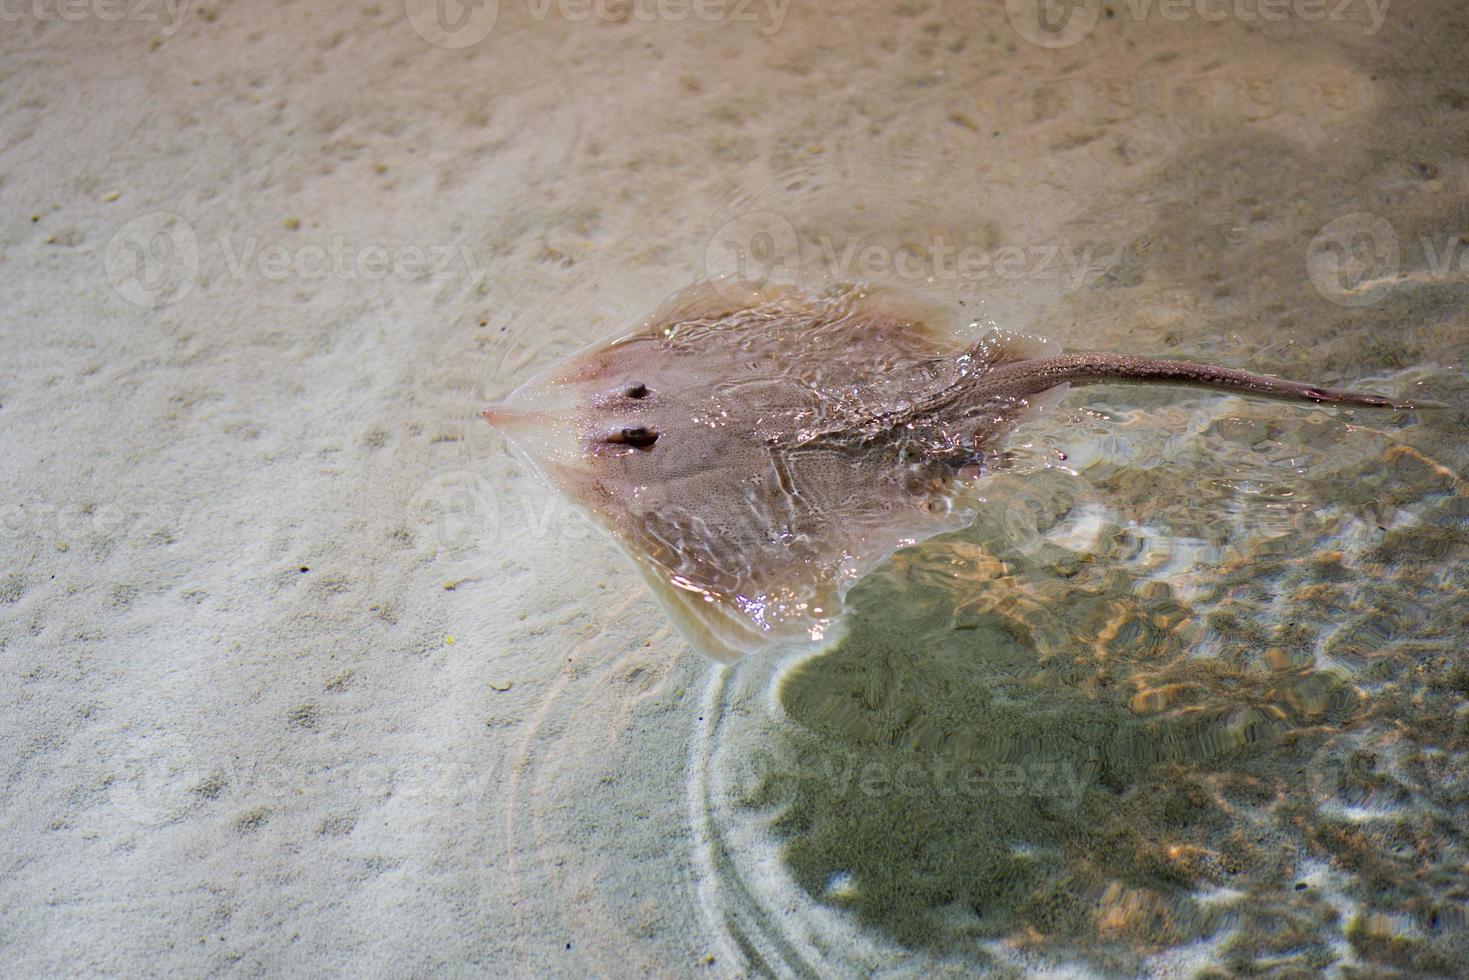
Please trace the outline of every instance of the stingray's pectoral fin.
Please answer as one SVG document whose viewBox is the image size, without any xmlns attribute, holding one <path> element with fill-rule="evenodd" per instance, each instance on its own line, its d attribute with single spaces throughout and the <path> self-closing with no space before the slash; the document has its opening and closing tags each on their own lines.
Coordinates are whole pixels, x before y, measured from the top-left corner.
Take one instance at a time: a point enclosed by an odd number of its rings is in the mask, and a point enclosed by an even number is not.
<svg viewBox="0 0 1469 980">
<path fill-rule="evenodd" d="M 770 644 L 770 638 L 738 610 L 702 591 L 680 587 L 669 580 L 666 573 L 645 561 L 635 558 L 634 563 L 660 605 L 684 639 L 700 654 L 721 663 L 732 663 Z"/>
<path fill-rule="evenodd" d="M 992 325 L 973 344 L 969 352 L 987 366 L 1046 357 L 1057 356 L 1063 352 L 1060 342 L 1046 337 L 1021 333 Z"/>
<path fill-rule="evenodd" d="M 1065 398 L 1071 387 L 1070 383 L 1063 382 L 1028 396 L 1013 410 L 1012 423 L 1017 426 L 1031 421 L 1055 409 Z"/>
<path fill-rule="evenodd" d="M 650 330 L 660 333 L 669 326 L 692 320 L 719 319 L 735 312 L 770 304 L 775 305 L 800 303 L 801 295 L 788 286 L 763 284 L 733 276 L 726 276 L 697 282 L 673 294 L 654 313 L 649 316 L 635 333 L 644 334 Z"/>
</svg>

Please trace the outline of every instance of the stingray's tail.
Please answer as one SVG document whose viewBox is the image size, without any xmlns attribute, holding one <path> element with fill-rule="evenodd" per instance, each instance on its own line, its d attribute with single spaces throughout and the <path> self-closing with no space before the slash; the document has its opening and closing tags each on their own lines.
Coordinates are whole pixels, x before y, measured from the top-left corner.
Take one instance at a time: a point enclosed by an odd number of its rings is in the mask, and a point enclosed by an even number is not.
<svg viewBox="0 0 1469 980">
<path fill-rule="evenodd" d="M 1081 385 L 1116 383 L 1184 386 L 1236 392 L 1284 400 L 1395 409 L 1440 408 L 1438 403 L 1422 401 L 1409 402 L 1369 393 L 1321 387 L 1193 361 L 1159 359 L 1091 352 L 1069 354 L 1013 361 L 995 365 L 974 381 L 966 396 L 1026 398 L 1061 384 Z"/>
</svg>

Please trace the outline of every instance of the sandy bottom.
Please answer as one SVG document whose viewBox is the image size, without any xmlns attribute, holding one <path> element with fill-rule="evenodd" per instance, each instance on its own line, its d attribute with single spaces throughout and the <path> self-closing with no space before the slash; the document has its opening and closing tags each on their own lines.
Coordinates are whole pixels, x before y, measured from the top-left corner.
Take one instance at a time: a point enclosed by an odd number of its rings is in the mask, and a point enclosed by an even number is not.
<svg viewBox="0 0 1469 980">
<path fill-rule="evenodd" d="M 426 3 L 244 4 L 5 8 L 0 58 L 0 955 L 13 974 L 668 975 L 1003 969 L 1126 974 L 1227 969 L 1445 972 L 1463 961 L 1466 809 L 1462 593 L 1469 561 L 1465 469 L 1469 15 L 1452 0 L 1344 5 L 1329 17 L 1165 17 L 1150 5 L 1081 3 L 1071 34 L 1037 34 L 1024 3 L 756 4 L 681 19 L 657 4 Z M 1192 356 L 1327 383 L 1432 394 L 1448 411 L 1356 417 L 1163 393 L 1090 389 L 1016 446 L 1021 475 L 997 476 L 994 513 L 969 530 L 902 556 L 853 595 L 860 614 L 842 647 L 818 661 L 754 661 L 723 675 L 687 652 L 620 557 L 516 460 L 473 412 L 530 373 L 631 323 L 692 279 L 727 271 L 811 280 L 890 279 L 961 304 L 975 319 L 1057 337 L 1069 347 Z M 472 16 L 448 33 L 436 15 Z"/>
</svg>

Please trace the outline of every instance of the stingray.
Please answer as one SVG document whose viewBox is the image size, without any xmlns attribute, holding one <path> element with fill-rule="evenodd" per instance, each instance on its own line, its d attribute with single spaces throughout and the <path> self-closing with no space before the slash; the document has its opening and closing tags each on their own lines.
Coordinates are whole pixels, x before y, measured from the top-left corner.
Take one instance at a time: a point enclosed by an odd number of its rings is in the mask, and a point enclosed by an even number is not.
<svg viewBox="0 0 1469 980">
<path fill-rule="evenodd" d="M 897 550 L 970 523 L 977 509 L 975 485 L 992 466 L 1002 441 L 1016 426 L 1060 401 L 1070 386 L 1115 383 L 1186 386 L 1322 404 L 1405 409 L 1414 405 L 1394 398 L 1294 382 L 1203 363 L 1091 352 L 1065 353 L 1051 340 L 994 329 L 975 338 L 964 317 L 928 298 L 889 288 L 846 285 L 819 292 L 727 280 L 698 283 L 675 296 L 626 336 L 592 347 L 527 382 L 482 415 L 531 461 L 540 476 L 619 543 L 690 646 L 723 663 L 772 646 L 824 644 L 840 629 L 845 594 L 866 572 Z"/>
</svg>

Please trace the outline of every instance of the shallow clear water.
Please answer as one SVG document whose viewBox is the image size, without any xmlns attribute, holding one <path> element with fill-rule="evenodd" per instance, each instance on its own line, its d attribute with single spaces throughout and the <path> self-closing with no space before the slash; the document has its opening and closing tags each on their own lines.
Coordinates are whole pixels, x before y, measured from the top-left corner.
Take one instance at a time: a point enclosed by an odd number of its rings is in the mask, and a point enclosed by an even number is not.
<svg viewBox="0 0 1469 980">
<path fill-rule="evenodd" d="M 0 773 L 0 960 L 7 974 L 698 976 L 958 974 L 1384 976 L 1464 973 L 1467 700 L 1465 591 L 1469 400 L 1469 6 L 1461 0 L 1045 0 L 1088 34 L 1049 48 L 1023 30 L 1037 0 L 391 0 L 385 3 L 88 3 L 0 2 L 0 513 Z M 1319 383 L 1438 398 L 1444 411 L 1349 413 L 1175 391 L 1086 388 L 1016 434 L 972 524 L 894 555 L 851 592 L 851 628 L 820 657 L 757 657 L 725 672 L 691 654 L 622 556 L 511 453 L 476 413 L 539 371 L 630 326 L 694 280 L 730 271 L 816 287 L 847 279 L 892 283 L 953 304 L 976 332 L 992 324 L 1086 349 L 1202 359 Z M 477 36 L 440 37 L 457 10 Z"/>
<path fill-rule="evenodd" d="M 1204 88 L 1180 95 L 1169 73 L 1129 74 L 1169 45 L 1157 39 L 1147 53 L 1077 52 L 1069 75 L 1011 85 L 1015 97 L 951 110 L 959 130 L 1027 130 L 1020 146 L 956 150 L 952 134 L 891 121 L 876 149 L 836 126 L 782 155 L 708 176 L 699 206 L 657 229 L 622 230 L 635 195 L 598 212 L 535 216 L 577 267 L 561 295 L 534 297 L 445 360 L 463 361 L 468 411 L 578 348 L 629 326 L 674 289 L 708 272 L 805 282 L 890 281 L 960 305 L 975 320 L 1058 337 L 1067 347 L 1194 357 L 1301 379 L 1434 397 L 1450 407 L 1436 412 L 1343 412 L 1179 391 L 1088 388 L 1012 438 L 1009 465 L 987 478 L 987 507 L 972 526 L 898 553 L 850 593 L 851 628 L 820 656 L 751 658 L 725 671 L 692 659 L 627 573 L 597 580 L 592 599 L 576 563 L 606 544 L 506 458 L 491 433 L 466 420 L 464 576 L 486 573 L 507 550 L 554 566 L 517 587 L 562 597 L 532 614 L 526 635 L 567 658 L 530 726 L 517 729 L 503 806 L 512 896 L 525 934 L 573 935 L 578 969 L 663 972 L 691 956 L 724 973 L 925 975 L 985 968 L 1126 975 L 1201 971 L 1454 973 L 1469 957 L 1465 831 L 1469 823 L 1469 668 L 1462 659 L 1469 552 L 1463 283 L 1421 275 L 1442 212 L 1390 164 L 1358 160 L 1333 171 L 1331 132 L 1390 132 L 1401 92 L 1367 81 L 1373 57 L 1324 46 L 1298 61 L 1284 48 L 1185 72 Z M 1372 272 L 1336 265 L 1338 291 L 1316 281 L 1310 242 L 1332 220 L 1360 212 L 1391 214 L 1403 278 L 1360 305 L 1351 291 Z M 1149 149 L 1149 162 L 1119 178 L 1093 159 L 1066 170 L 1067 136 Z M 955 272 L 964 248 L 994 256 L 1006 245 L 1021 249 L 1020 271 Z M 1261 74 L 1285 87 L 1264 113 L 1245 83 Z M 940 44 L 966 32 L 945 19 L 932 32 Z"/>
<path fill-rule="evenodd" d="M 729 670 L 703 670 L 637 594 L 623 594 L 598 622 L 656 631 L 656 642 L 581 676 L 567 675 L 523 751 L 533 785 L 516 784 L 507 819 L 569 875 L 555 886 L 602 896 L 599 920 L 574 922 L 580 933 L 618 934 L 640 913 L 626 892 L 666 893 L 665 871 L 637 851 L 623 792 L 653 812 L 682 796 L 685 826 L 668 819 L 667 846 L 689 849 L 680 888 L 717 963 L 795 976 L 853 970 L 912 975 L 982 965 L 1129 973 L 1205 967 L 1317 970 L 1355 964 L 1442 973 L 1466 955 L 1464 822 L 1469 676 L 1460 661 L 1469 519 L 1454 413 L 1345 413 L 1208 395 L 1091 389 L 1015 437 L 1007 467 L 987 478 L 987 507 L 973 526 L 900 552 L 848 595 L 853 619 L 842 641 L 819 657 L 754 657 Z M 1463 399 L 1452 377 L 1419 371 L 1440 399 Z M 687 772 L 670 768 L 671 730 L 687 733 Z M 633 946 L 656 950 L 653 906 L 644 908 L 649 934 Z"/>
</svg>

